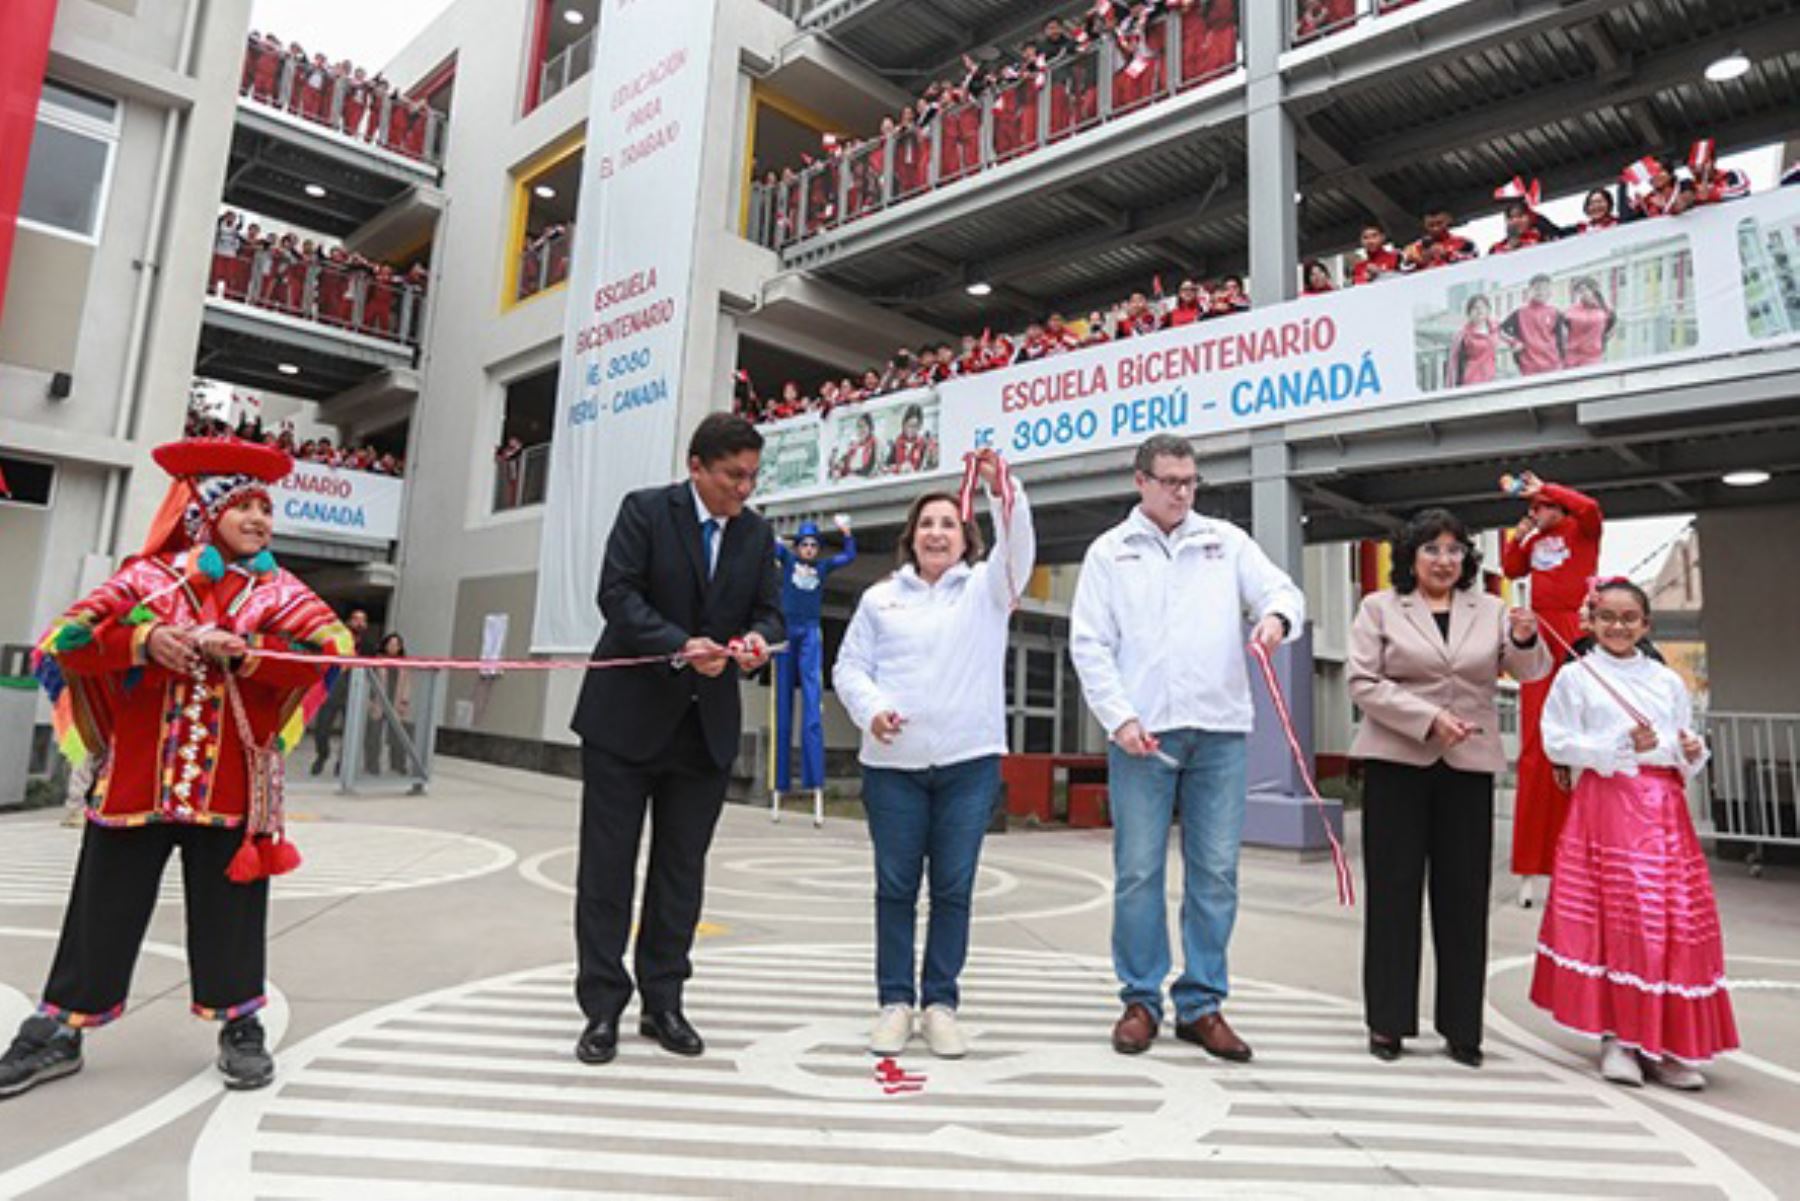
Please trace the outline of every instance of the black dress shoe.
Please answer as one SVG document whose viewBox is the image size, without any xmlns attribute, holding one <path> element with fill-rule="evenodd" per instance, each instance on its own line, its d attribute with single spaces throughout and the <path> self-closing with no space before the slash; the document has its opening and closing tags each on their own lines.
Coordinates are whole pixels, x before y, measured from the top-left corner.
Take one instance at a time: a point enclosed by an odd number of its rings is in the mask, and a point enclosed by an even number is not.
<svg viewBox="0 0 1800 1201">
<path fill-rule="evenodd" d="M 662 1012 L 646 1013 L 641 1017 L 639 1031 L 641 1035 L 655 1039 L 663 1049 L 675 1054 L 692 1057 L 699 1056 L 704 1053 L 704 1043 L 701 1037 L 680 1011 L 671 1010 Z"/>
<path fill-rule="evenodd" d="M 1402 1053 L 1402 1039 L 1371 1033 L 1368 1040 L 1369 1052 L 1376 1058 L 1385 1062 L 1393 1062 L 1398 1060 Z"/>
<path fill-rule="evenodd" d="M 576 1056 L 581 1062 L 592 1065 L 602 1065 L 610 1062 L 616 1057 L 619 1031 L 617 1019 L 600 1019 L 589 1023 L 576 1044 Z"/>
<path fill-rule="evenodd" d="M 1447 1053 L 1452 1060 L 1464 1066 L 1472 1068 L 1478 1068 L 1482 1066 L 1484 1056 L 1480 1047 L 1454 1044 L 1448 1044 Z"/>
</svg>

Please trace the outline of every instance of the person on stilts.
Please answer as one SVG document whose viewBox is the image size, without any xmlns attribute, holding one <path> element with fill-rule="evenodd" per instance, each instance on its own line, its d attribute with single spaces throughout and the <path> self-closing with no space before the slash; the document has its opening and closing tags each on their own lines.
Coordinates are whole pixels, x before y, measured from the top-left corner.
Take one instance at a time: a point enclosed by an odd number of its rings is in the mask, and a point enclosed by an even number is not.
<svg viewBox="0 0 1800 1201">
<path fill-rule="evenodd" d="M 787 628 L 788 649 L 776 654 L 776 780 L 771 802 L 771 819 L 779 822 L 781 797 L 792 790 L 791 748 L 793 692 L 797 686 L 801 695 L 801 787 L 813 796 L 815 826 L 822 824 L 825 757 L 822 711 L 823 644 L 820 626 L 824 579 L 855 561 L 857 551 L 849 517 L 842 513 L 834 520 L 845 541 L 841 552 L 821 562 L 820 529 L 809 520 L 797 529 L 792 550 L 778 540 L 774 545 L 782 579 L 782 606 Z"/>
</svg>

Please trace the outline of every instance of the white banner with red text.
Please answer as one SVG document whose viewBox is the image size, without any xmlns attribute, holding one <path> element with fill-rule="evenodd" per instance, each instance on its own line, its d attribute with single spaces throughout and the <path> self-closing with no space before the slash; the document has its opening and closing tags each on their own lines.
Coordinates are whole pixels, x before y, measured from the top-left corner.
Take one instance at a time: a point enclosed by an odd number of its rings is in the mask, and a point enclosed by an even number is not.
<svg viewBox="0 0 1800 1201">
<path fill-rule="evenodd" d="M 276 531 L 285 536 L 366 543 L 395 541 L 399 535 L 404 484 L 400 478 L 300 461 L 289 475 L 270 488 Z"/>
<path fill-rule="evenodd" d="M 605 51 L 596 58 L 572 264 L 531 645 L 534 651 L 567 652 L 590 649 L 603 624 L 595 599 L 605 543 L 622 498 L 634 489 L 668 481 L 675 456 L 682 362 L 691 300 L 707 86 L 718 0 L 603 0 L 596 35 Z"/>
<path fill-rule="evenodd" d="M 1549 382 L 1635 367 L 1742 353 L 1800 342 L 1800 188 L 1790 188 L 1671 217 L 1640 221 L 1550 244 L 1096 346 L 838 409 L 827 418 L 803 417 L 765 427 L 782 467 L 763 483 L 760 501 L 824 496 L 891 480 L 890 462 L 940 476 L 956 469 L 966 451 L 993 446 L 1017 464 L 1134 445 L 1155 432 L 1198 437 L 1517 387 L 1527 379 Z M 930 465 L 916 452 L 920 433 L 929 435 Z M 916 413 L 908 435 L 896 413 Z"/>
</svg>

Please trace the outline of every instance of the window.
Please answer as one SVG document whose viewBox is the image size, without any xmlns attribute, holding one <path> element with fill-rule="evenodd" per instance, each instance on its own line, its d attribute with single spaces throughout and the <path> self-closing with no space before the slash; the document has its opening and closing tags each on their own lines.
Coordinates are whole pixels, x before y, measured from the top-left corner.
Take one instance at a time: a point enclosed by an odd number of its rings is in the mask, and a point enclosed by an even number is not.
<svg viewBox="0 0 1800 1201">
<path fill-rule="evenodd" d="M 508 304 L 517 303 L 566 283 L 570 265 L 583 168 L 582 149 L 579 145 L 556 154 L 545 164 L 518 176 L 515 203 L 515 278 L 509 283 Z"/>
<path fill-rule="evenodd" d="M 20 206 L 21 223 L 98 242 L 119 130 L 118 105 L 109 99 L 46 81 L 39 109 Z"/>
<path fill-rule="evenodd" d="M 531 111 L 591 71 L 594 59 L 595 28 L 598 23 L 600 0 L 539 0 L 533 31 L 534 49 L 527 86 L 525 112 Z"/>
<path fill-rule="evenodd" d="M 553 435 L 559 374 L 555 366 L 508 383 L 500 442 L 496 449 L 493 506 L 495 514 L 544 503 L 546 497 L 550 444 Z"/>
<path fill-rule="evenodd" d="M 0 505 L 13 504 L 35 507 L 49 507 L 53 498 L 55 478 L 55 468 L 52 464 L 0 454 Z"/>
</svg>

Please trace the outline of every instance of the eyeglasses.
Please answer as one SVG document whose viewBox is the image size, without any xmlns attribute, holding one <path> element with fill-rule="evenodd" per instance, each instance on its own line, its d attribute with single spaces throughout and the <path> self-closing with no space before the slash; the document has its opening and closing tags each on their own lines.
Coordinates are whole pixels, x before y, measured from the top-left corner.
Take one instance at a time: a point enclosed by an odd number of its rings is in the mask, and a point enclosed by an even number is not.
<svg viewBox="0 0 1800 1201">
<path fill-rule="evenodd" d="M 1153 481 L 1167 491 L 1172 493 L 1191 492 L 1196 491 L 1199 483 L 1199 476 L 1162 476 L 1146 474 L 1144 478 Z"/>
<path fill-rule="evenodd" d="M 1422 546 L 1418 550 L 1428 558 L 1458 561 L 1463 560 L 1467 553 L 1467 548 L 1460 544 L 1441 545 L 1433 543 Z"/>
<path fill-rule="evenodd" d="M 1601 610 L 1593 613 L 1592 618 L 1593 624 L 1597 627 L 1613 626 L 1628 629 L 1644 624 L 1645 618 L 1643 614 L 1635 612 L 1617 613 Z"/>
</svg>

